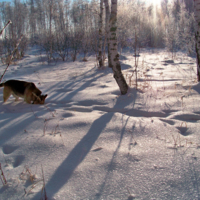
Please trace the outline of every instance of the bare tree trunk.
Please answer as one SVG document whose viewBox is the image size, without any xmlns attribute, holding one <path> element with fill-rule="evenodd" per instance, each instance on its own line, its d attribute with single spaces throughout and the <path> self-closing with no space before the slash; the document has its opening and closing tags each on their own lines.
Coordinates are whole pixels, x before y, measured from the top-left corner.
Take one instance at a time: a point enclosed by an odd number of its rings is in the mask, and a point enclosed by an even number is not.
<svg viewBox="0 0 200 200">
<path fill-rule="evenodd" d="M 117 41 L 117 0 L 112 0 L 111 9 L 110 22 L 109 20 L 110 25 L 110 29 L 109 31 L 110 33 L 109 44 L 110 42 L 109 47 L 110 53 L 109 51 L 110 61 L 111 62 L 110 64 L 112 68 L 114 76 L 115 79 L 120 89 L 122 95 L 126 94 L 128 89 L 128 86 L 124 77 L 121 71 L 121 66 L 119 61 L 119 57 Z"/>
<path fill-rule="evenodd" d="M 106 15 L 106 24 L 105 22 L 106 26 L 105 28 L 106 32 L 106 35 L 105 33 L 106 37 L 108 46 L 108 65 L 111 69 L 113 67 L 109 64 L 111 64 L 110 58 L 110 54 L 109 52 L 110 50 L 109 45 L 110 31 L 109 32 L 110 28 L 110 22 L 109 24 L 110 16 L 110 10 L 108 0 L 104 0 Z"/>
<path fill-rule="evenodd" d="M 195 31 L 196 47 L 197 63 L 197 76 L 199 83 L 200 81 L 200 0 L 194 0 L 194 4 L 195 18 L 196 23 L 195 26 Z"/>
<path fill-rule="evenodd" d="M 99 54 L 98 56 L 99 68 L 102 68 L 104 64 L 103 63 L 102 50 L 102 46 L 103 32 L 102 28 L 103 30 L 103 0 L 100 0 L 100 7 L 99 22 Z"/>
<path fill-rule="evenodd" d="M 49 58 L 50 60 L 53 56 L 53 43 L 52 39 L 53 41 L 52 26 L 53 12 L 53 8 L 54 0 L 51 0 L 48 2 L 49 6 L 48 4 L 49 8 L 48 6 L 49 10 L 49 32 L 50 42 L 49 40 L 50 44 L 50 58 Z"/>
</svg>

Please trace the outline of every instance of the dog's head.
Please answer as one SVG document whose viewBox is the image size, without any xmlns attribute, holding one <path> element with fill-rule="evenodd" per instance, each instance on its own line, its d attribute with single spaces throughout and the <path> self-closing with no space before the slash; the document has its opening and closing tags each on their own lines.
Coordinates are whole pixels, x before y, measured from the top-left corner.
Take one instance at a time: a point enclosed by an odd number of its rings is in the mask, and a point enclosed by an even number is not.
<svg viewBox="0 0 200 200">
<path fill-rule="evenodd" d="M 34 92 L 33 95 L 35 97 L 32 103 L 33 104 L 44 104 L 45 102 L 45 100 L 48 95 L 47 94 L 43 95 L 41 95 L 37 96 Z"/>
</svg>

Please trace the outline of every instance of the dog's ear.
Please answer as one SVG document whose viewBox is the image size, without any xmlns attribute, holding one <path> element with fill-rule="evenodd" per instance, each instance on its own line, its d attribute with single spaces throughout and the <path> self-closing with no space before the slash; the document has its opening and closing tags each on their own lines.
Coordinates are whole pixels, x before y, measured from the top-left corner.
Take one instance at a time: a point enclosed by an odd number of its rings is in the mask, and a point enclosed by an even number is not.
<svg viewBox="0 0 200 200">
<path fill-rule="evenodd" d="M 44 97 L 45 100 L 48 95 L 46 94 L 45 94 Z"/>
</svg>

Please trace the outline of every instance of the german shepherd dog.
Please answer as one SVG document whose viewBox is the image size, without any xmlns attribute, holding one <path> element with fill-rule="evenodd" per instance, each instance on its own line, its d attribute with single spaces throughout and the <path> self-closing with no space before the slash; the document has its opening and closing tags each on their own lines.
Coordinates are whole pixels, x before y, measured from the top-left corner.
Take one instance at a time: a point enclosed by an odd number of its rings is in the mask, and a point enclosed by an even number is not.
<svg viewBox="0 0 200 200">
<path fill-rule="evenodd" d="M 33 104 L 44 104 L 47 94 L 45 95 L 41 95 L 42 93 L 35 85 L 34 83 L 30 82 L 21 81 L 17 80 L 9 80 L 5 82 L 0 84 L 0 87 L 4 87 L 3 94 L 3 99 L 5 103 L 11 95 L 12 94 L 16 99 L 15 98 L 16 102 L 19 98 L 19 97 L 23 98 L 26 103 Z"/>
</svg>

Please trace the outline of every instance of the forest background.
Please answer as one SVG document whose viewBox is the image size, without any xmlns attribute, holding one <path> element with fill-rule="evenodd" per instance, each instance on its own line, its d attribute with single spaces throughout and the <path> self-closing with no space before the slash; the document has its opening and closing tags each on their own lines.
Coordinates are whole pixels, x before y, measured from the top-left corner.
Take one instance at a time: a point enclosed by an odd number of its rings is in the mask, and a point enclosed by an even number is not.
<svg viewBox="0 0 200 200">
<path fill-rule="evenodd" d="M 189 56 L 195 56 L 195 20 L 193 0 L 160 0 L 160 5 L 137 0 L 118 0 L 118 19 L 117 24 L 118 46 L 123 72 L 130 87 L 127 95 L 121 95 L 112 79 L 112 71 L 109 67 L 104 70 L 97 69 L 99 53 L 100 45 L 105 52 L 109 49 L 107 43 L 108 36 L 106 24 L 106 8 L 103 4 L 103 20 L 101 20 L 101 7 L 103 0 L 78 1 L 62 0 L 14 0 L 0 3 L 0 31 L 10 19 L 13 23 L 6 27 L 0 40 L 0 53 L 1 61 L 0 74 L 4 73 L 5 63 L 9 66 L 11 60 L 9 56 L 14 52 L 14 61 L 5 75 L 5 80 L 11 77 L 18 79 L 33 81 L 48 97 L 44 105 L 34 105 L 24 104 L 22 100 L 14 103 L 12 99 L 5 103 L 1 102 L 0 139 L 0 150 L 1 176 L 5 174 L 3 185 L 0 190 L 1 199 L 37 199 L 44 194 L 44 199 L 60 199 L 64 197 L 68 199 L 127 199 L 200 199 L 200 161 L 200 136 L 200 115 L 199 102 L 200 87 L 196 79 L 196 59 Z M 42 171 L 38 172 L 41 165 Z"/>
<path fill-rule="evenodd" d="M 83 53 L 85 61 L 90 53 L 98 55 L 99 31 L 99 26 L 100 4 L 99 0 L 73 0 L 28 0 L 24 1 L 14 0 L 11 2 L 0 2 L 0 30 L 9 20 L 13 21 L 11 25 L 7 27 L 0 41 L 0 51 L 1 59 L 4 63 L 8 57 L 16 46 L 18 40 L 23 34 L 23 37 L 17 52 L 14 57 L 19 59 L 24 56 L 28 45 L 36 45 L 47 55 L 48 61 L 60 59 L 64 61 L 69 59 L 75 61 L 79 53 Z M 173 59 L 176 55 L 176 52 L 181 50 L 191 56 L 195 54 L 195 25 L 193 0 L 174 0 L 169 2 L 168 0 L 161 0 L 160 5 L 154 4 L 147 4 L 147 1 L 133 0 L 119 0 L 118 5 L 118 27 L 117 31 L 118 37 L 118 47 L 120 52 L 124 49 L 133 50 L 136 48 L 166 48 L 171 54 Z M 106 42 L 106 29 L 105 20 L 103 22 L 103 47 L 105 52 L 107 47 Z M 103 20 L 105 17 L 105 12 L 103 12 Z"/>
</svg>

